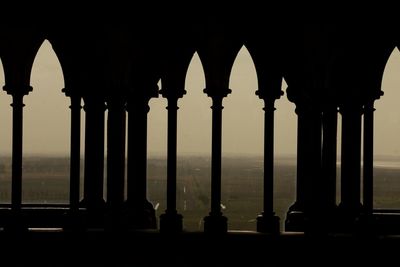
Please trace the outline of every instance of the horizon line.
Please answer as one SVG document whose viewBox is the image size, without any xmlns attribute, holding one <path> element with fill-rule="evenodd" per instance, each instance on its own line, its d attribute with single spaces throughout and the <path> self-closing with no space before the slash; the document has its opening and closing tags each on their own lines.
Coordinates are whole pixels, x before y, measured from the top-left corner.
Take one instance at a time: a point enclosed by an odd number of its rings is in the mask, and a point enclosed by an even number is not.
<svg viewBox="0 0 400 267">
<path fill-rule="evenodd" d="M 49 152 L 51 153 L 25 153 L 24 152 L 23 157 L 70 157 L 69 153 L 55 153 Z M 255 153 L 223 153 L 222 156 L 233 157 L 263 157 L 263 154 Z M 187 153 L 182 153 L 177 155 L 178 158 L 183 156 L 202 157 L 211 157 L 211 153 L 203 153 L 189 152 Z M 167 153 L 155 153 L 149 152 L 147 156 L 150 158 L 153 157 L 167 157 Z M 288 154 L 284 153 L 286 154 L 278 154 L 274 156 L 281 157 L 296 157 L 296 155 L 294 154 Z M 0 157 L 12 157 L 12 153 L 0 153 Z M 84 157 L 84 153 L 79 156 Z M 107 155 L 105 155 L 106 159 Z"/>
<path fill-rule="evenodd" d="M 68 158 L 70 157 L 69 153 L 55 153 L 49 152 L 51 153 L 24 153 L 23 158 L 43 157 L 44 158 Z M 221 157 L 244 157 L 242 158 L 251 157 L 262 158 L 264 154 L 254 153 L 223 153 Z M 204 153 L 186 152 L 177 155 L 177 158 L 184 157 L 205 157 L 211 158 L 211 153 Z M 373 155 L 375 160 L 400 160 L 400 155 L 388 154 L 381 154 L 377 155 Z M 147 156 L 149 158 L 167 158 L 167 153 L 149 152 Z M 294 159 L 298 156 L 295 154 L 284 153 L 280 154 L 277 154 L 273 157 L 278 158 L 285 158 Z M 0 157 L 12 158 L 12 153 L 7 153 L 1 154 L 0 152 Z M 340 159 L 341 155 L 339 153 L 337 162 L 340 163 Z M 81 158 L 83 158 L 85 154 L 81 154 Z M 105 158 L 107 157 L 105 154 Z"/>
</svg>

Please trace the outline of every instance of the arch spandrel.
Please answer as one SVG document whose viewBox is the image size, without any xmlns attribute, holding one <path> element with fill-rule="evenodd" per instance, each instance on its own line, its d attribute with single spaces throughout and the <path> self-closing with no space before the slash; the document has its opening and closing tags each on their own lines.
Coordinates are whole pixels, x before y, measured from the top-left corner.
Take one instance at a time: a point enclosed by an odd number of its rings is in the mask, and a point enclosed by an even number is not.
<svg viewBox="0 0 400 267">
<path fill-rule="evenodd" d="M 30 27 L 11 26 L 4 28 L 2 44 L 0 54 L 4 69 L 5 79 L 5 83 L 8 89 L 6 90 L 14 90 L 11 88 L 23 88 L 30 85 L 30 76 L 32 67 L 36 54 L 44 40 L 43 34 L 36 28 L 34 26 Z"/>
<path fill-rule="evenodd" d="M 283 73 L 283 55 L 286 51 L 284 39 L 283 28 L 279 26 L 269 25 L 265 27 L 267 29 L 261 29 L 261 22 L 259 22 L 254 25 L 248 25 L 249 29 L 245 37 L 245 46 L 248 50 L 251 56 L 257 72 L 258 88 L 257 95 L 261 98 L 279 99 L 282 94 L 281 90 Z"/>
<path fill-rule="evenodd" d="M 284 77 L 288 85 L 287 95 L 290 101 L 294 102 L 298 101 L 312 103 L 319 103 L 325 99 L 328 93 L 326 81 L 329 71 L 331 58 L 335 50 L 336 26 L 329 24 L 313 24 L 288 25 L 285 26 L 286 37 L 285 42 L 287 42 L 286 50 L 282 55 L 284 64 L 283 67 Z"/>
<path fill-rule="evenodd" d="M 108 83 L 107 81 L 108 75 L 106 75 L 106 65 L 104 49 L 108 45 L 103 41 L 106 39 L 104 25 L 100 24 L 95 26 L 85 24 L 85 27 L 79 27 L 75 24 L 70 27 L 60 26 L 60 28 L 52 29 L 48 34 L 48 38 L 59 60 L 62 67 L 65 81 L 65 87 L 82 96 L 87 96 L 104 97 L 105 93 L 105 89 Z"/>
<path fill-rule="evenodd" d="M 162 68 L 162 74 L 161 78 L 163 87 L 161 93 L 165 96 L 173 94 L 177 97 L 182 97 L 185 93 L 185 85 L 186 75 L 190 64 L 193 58 L 195 51 L 194 47 L 190 44 L 186 44 L 180 45 L 177 44 L 172 46 L 168 47 L 169 48 L 165 53 L 163 57 Z"/>
<path fill-rule="evenodd" d="M 211 90 L 217 89 L 225 91 L 220 93 L 224 95 L 228 93 L 229 79 L 232 66 L 237 55 L 243 44 L 243 37 L 237 22 L 234 18 L 234 14 L 227 13 L 225 14 L 210 14 L 199 27 L 199 34 L 196 40 L 197 42 L 197 51 L 203 65 L 206 79 L 206 87 Z"/>
<path fill-rule="evenodd" d="M 340 29 L 341 35 L 334 56 L 327 81 L 330 90 L 335 92 L 340 102 L 359 102 L 372 101 L 380 97 L 381 93 L 381 86 L 384 69 L 391 53 L 395 47 L 393 40 L 386 30 L 383 30 L 379 27 L 371 27 L 371 25 L 354 25 Z"/>
</svg>

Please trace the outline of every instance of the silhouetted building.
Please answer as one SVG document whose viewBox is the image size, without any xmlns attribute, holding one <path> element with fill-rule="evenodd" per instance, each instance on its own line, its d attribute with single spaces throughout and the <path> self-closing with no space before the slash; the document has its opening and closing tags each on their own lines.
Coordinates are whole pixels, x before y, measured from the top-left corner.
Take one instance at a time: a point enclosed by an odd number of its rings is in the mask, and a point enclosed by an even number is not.
<svg viewBox="0 0 400 267">
<path fill-rule="evenodd" d="M 22 232 L 32 227 L 60 227 L 65 229 L 62 235 L 94 235 L 91 229 L 109 230 L 119 236 L 120 232 L 142 229 L 157 229 L 157 220 L 154 209 L 146 197 L 147 123 L 148 103 L 151 98 L 162 96 L 168 100 L 167 208 L 158 221 L 160 233 L 181 233 L 184 218 L 177 212 L 176 203 L 177 125 L 178 99 L 184 97 L 186 73 L 193 54 L 197 52 L 204 68 L 206 87 L 203 92 L 212 99 L 212 142 L 211 201 L 210 212 L 204 219 L 204 231 L 212 235 L 228 232 L 227 219 L 221 211 L 221 156 L 223 99 L 230 95 L 229 82 L 231 68 L 240 49 L 245 46 L 251 54 L 257 72 L 258 88 L 255 94 L 265 102 L 264 153 L 264 209 L 257 218 L 257 231 L 273 234 L 267 244 L 273 246 L 274 239 L 280 247 L 286 238 L 279 238 L 279 219 L 274 212 L 273 170 L 274 166 L 274 102 L 282 96 L 282 78 L 288 85 L 286 91 L 288 99 L 295 104 L 298 119 L 297 142 L 297 183 L 296 200 L 287 212 L 285 230 L 321 236 L 336 233 L 355 233 L 363 235 L 398 232 L 400 225 L 396 216 L 375 213 L 373 207 L 373 122 L 374 102 L 382 96 L 381 85 L 384 68 L 392 51 L 400 44 L 388 25 L 366 24 L 278 24 L 255 16 L 246 18 L 239 24 L 227 15 L 199 17 L 195 14 L 169 19 L 166 15 L 158 14 L 147 21 L 136 19 L 107 23 L 103 20 L 64 25 L 64 21 L 24 25 L 0 24 L 0 56 L 4 67 L 5 81 L 4 90 L 13 98 L 12 191 L 11 205 L 0 210 L 0 224 L 6 232 Z M 71 101 L 70 203 L 66 206 L 23 206 L 22 201 L 22 154 L 23 97 L 35 89 L 30 86 L 31 68 L 37 51 L 45 39 L 50 42 L 62 66 L 65 85 L 63 91 Z M 81 111 L 85 113 L 84 186 L 83 199 L 79 199 Z M 341 134 L 341 203 L 336 206 L 336 166 L 338 134 Z M 107 148 L 107 199 L 103 200 L 104 152 Z M 153 231 L 147 237 L 144 230 L 138 239 L 147 244 L 157 239 Z M 127 199 L 124 198 L 124 179 L 127 170 Z M 341 133 L 337 132 L 339 112 L 342 118 Z M 227 235 L 227 240 L 238 240 L 246 238 Z M 185 236 L 179 235 L 181 241 L 190 243 Z M 161 78 L 162 88 L 156 86 Z"/>
</svg>

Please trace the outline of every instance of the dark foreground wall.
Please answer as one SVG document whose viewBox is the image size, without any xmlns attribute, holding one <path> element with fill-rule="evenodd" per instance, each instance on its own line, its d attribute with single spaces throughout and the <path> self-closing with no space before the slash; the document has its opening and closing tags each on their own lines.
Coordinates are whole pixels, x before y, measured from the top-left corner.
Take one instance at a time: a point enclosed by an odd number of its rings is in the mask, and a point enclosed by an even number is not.
<svg viewBox="0 0 400 267">
<path fill-rule="evenodd" d="M 301 234 L 286 234 L 274 236 L 264 234 L 240 232 L 231 232 L 225 235 L 212 236 L 201 233 L 184 233 L 177 235 L 164 235 L 152 231 L 111 233 L 92 231 L 78 234 L 63 232 L 44 232 L 37 231 L 20 234 L 0 232 L 2 266 L 290 266 L 358 266 L 377 262 L 381 266 L 396 263 L 397 254 L 394 248 L 398 247 L 400 241 L 397 236 L 385 237 L 360 237 L 347 235 L 322 237 L 312 237 Z"/>
</svg>

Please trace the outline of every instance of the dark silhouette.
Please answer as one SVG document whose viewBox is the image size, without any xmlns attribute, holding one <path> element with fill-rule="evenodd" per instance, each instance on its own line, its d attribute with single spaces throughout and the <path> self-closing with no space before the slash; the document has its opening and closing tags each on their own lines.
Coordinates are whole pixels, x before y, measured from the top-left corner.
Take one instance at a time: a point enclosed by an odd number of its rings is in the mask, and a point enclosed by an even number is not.
<svg viewBox="0 0 400 267">
<path fill-rule="evenodd" d="M 378 238 L 382 234 L 400 233 L 399 215 L 376 213 L 373 208 L 373 122 L 374 102 L 382 95 L 381 82 L 386 62 L 398 43 L 389 25 L 370 24 L 279 24 L 252 15 L 238 23 L 234 14 L 179 13 L 175 17 L 155 10 L 150 19 L 120 19 L 109 23 L 101 19 L 64 26 L 65 21 L 40 22 L 28 24 L 1 24 L 0 55 L 5 74 L 4 90 L 12 97 L 13 121 L 12 168 L 12 190 L 11 205 L 0 208 L 0 244 L 11 244 L 2 251 L 12 251 L 17 237 L 27 245 L 20 249 L 39 254 L 37 243 L 45 247 L 55 260 L 60 256 L 70 242 L 75 243 L 73 258 L 66 259 L 66 264 L 76 261 L 102 263 L 101 254 L 112 264 L 124 263 L 161 264 L 165 262 L 205 265 L 212 259 L 216 263 L 263 263 L 257 254 L 292 251 L 291 261 L 302 260 L 313 265 L 315 258 L 301 253 L 308 250 L 318 251 L 322 244 L 336 244 L 343 256 L 358 257 L 357 253 L 351 254 L 345 249 L 355 245 L 368 252 L 391 241 Z M 31 68 L 37 51 L 45 39 L 51 43 L 63 69 L 65 87 L 62 91 L 71 99 L 70 201 L 68 206 L 33 205 L 28 208 L 22 204 L 22 154 L 23 97 L 35 89 L 30 86 Z M 264 209 L 257 218 L 257 234 L 228 232 L 228 220 L 221 211 L 221 156 L 223 99 L 231 93 L 229 82 L 232 65 L 242 46 L 246 46 L 252 56 L 258 76 L 258 88 L 255 93 L 265 103 L 264 152 Z M 183 232 L 183 217 L 178 213 L 176 204 L 177 126 L 178 99 L 184 97 L 186 72 L 195 51 L 200 56 L 207 84 L 203 92 L 212 99 L 211 196 L 210 213 L 204 217 L 204 234 Z M 287 212 L 285 230 L 304 233 L 290 236 L 279 229 L 279 218 L 274 213 L 274 102 L 282 96 L 282 78 L 288 83 L 287 96 L 295 105 L 298 118 L 297 179 L 296 200 Z M 147 199 L 147 125 L 148 101 L 160 95 L 168 100 L 167 208 L 159 219 L 159 235 L 154 207 Z M 341 177 L 341 203 L 336 206 L 336 185 L 337 125 L 338 111 L 342 117 Z M 80 172 L 80 117 L 82 99 L 85 116 L 84 197 L 79 200 Z M 104 152 L 107 148 L 107 199 L 103 200 Z M 63 231 L 27 231 L 32 228 L 63 228 Z M 228 260 L 219 255 L 221 246 L 230 251 Z M 123 197 L 125 168 L 127 172 L 127 198 Z M 270 258 L 270 263 L 280 264 L 280 259 Z M 120 245 L 134 243 L 133 248 Z M 156 85 L 161 78 L 162 89 Z M 87 245 L 97 253 L 88 252 Z M 363 158 L 363 178 L 360 172 Z M 201 258 L 200 251 L 208 257 Z M 160 256 L 150 257 L 153 252 Z"/>
</svg>

